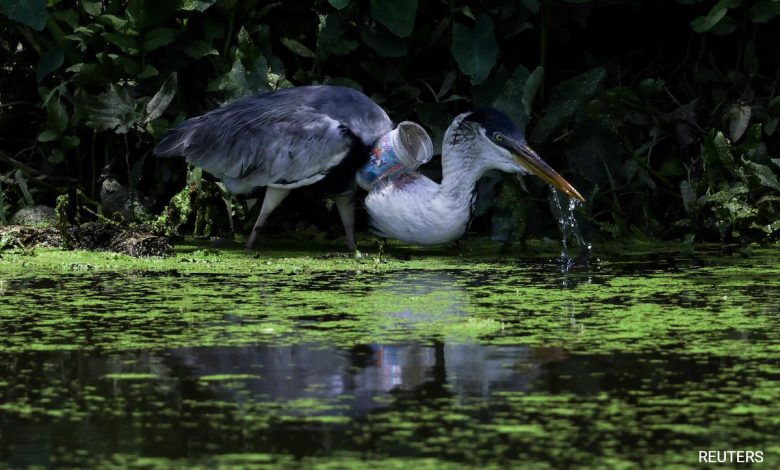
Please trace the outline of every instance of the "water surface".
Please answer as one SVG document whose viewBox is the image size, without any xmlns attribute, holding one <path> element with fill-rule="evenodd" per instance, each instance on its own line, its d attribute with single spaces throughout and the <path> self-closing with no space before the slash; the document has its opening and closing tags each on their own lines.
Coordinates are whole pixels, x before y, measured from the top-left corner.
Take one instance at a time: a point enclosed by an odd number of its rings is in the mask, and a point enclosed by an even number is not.
<svg viewBox="0 0 780 470">
<path fill-rule="evenodd" d="M 403 250 L 394 258 L 316 258 L 316 252 L 274 251 L 252 258 L 238 251 L 214 252 L 185 246 L 174 260 L 137 261 L 115 255 L 41 251 L 34 257 L 6 253 L 0 263 L 0 458 L 9 467 L 36 465 L 111 466 L 326 465 L 334 468 L 374 466 L 387 467 L 521 466 L 538 468 L 697 465 L 699 450 L 761 450 L 769 468 L 780 462 L 780 269 L 780 249 L 725 250 L 702 247 L 681 251 L 663 247 L 628 247 L 599 254 L 592 264 L 563 273 L 550 255 L 500 256 L 466 248 L 455 254 Z"/>
</svg>

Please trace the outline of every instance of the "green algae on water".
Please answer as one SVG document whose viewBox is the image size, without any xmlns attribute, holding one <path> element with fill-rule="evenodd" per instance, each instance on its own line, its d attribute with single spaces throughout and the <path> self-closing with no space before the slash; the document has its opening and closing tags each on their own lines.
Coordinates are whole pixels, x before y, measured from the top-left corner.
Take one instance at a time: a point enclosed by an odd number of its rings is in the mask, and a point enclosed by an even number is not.
<svg viewBox="0 0 780 470">
<path fill-rule="evenodd" d="M 128 381 L 134 381 L 157 380 L 161 378 L 157 375 L 152 373 L 111 373 L 103 376 L 104 378 L 109 380 Z"/>
<path fill-rule="evenodd" d="M 780 398 L 780 250 L 754 248 L 735 254 L 705 246 L 672 251 L 664 246 L 617 247 L 599 253 L 592 267 L 561 274 L 550 255 L 499 256 L 496 250 L 468 249 L 461 254 L 400 248 L 395 257 L 320 257 L 328 246 L 304 251 L 299 245 L 251 255 L 233 249 L 184 246 L 175 258 L 141 260 L 110 254 L 39 250 L 35 258 L 4 253 L 0 276 L 0 461 L 10 466 L 47 465 L 86 467 L 138 466 L 146 468 L 238 466 L 424 468 L 563 468 L 662 467 L 698 465 L 696 449 L 762 449 L 767 465 L 780 460 L 780 421 L 773 411 Z"/>
</svg>

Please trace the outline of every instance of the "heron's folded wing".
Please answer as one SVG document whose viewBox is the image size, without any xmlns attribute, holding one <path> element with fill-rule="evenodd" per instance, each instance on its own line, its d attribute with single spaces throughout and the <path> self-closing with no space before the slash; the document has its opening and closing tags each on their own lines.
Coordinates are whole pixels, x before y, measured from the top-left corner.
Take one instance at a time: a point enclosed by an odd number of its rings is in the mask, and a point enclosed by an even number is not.
<svg viewBox="0 0 780 470">
<path fill-rule="evenodd" d="M 219 177 L 251 180 L 254 185 L 288 184 L 307 179 L 317 179 L 342 160 L 354 144 L 365 145 L 393 128 L 390 121 L 381 109 L 366 97 L 360 94 L 374 109 L 353 111 L 352 115 L 336 98 L 323 101 L 323 91 L 293 89 L 247 98 L 231 103 L 202 116 L 185 121 L 164 136 L 154 150 L 157 156 L 183 156 L 192 163 Z"/>
</svg>

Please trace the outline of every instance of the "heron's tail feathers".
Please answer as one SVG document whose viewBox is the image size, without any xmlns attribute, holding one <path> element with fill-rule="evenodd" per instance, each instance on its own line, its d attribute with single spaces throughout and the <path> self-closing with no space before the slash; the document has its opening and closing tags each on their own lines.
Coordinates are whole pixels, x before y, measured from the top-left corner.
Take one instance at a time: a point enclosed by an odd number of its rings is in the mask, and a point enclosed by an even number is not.
<svg viewBox="0 0 780 470">
<path fill-rule="evenodd" d="M 197 123 L 197 118 L 182 122 L 176 127 L 167 131 L 160 139 L 153 152 L 155 156 L 167 158 L 185 156 L 189 153 L 188 148 L 192 142 L 198 128 Z"/>
</svg>

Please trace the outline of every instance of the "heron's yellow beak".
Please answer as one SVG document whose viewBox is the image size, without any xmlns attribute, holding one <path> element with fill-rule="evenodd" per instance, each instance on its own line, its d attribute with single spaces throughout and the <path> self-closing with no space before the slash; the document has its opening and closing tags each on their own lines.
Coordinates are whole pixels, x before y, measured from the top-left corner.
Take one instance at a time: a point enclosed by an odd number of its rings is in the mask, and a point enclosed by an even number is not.
<svg viewBox="0 0 780 470">
<path fill-rule="evenodd" d="M 564 192 L 569 196 L 577 199 L 582 202 L 586 201 L 575 188 L 565 179 L 545 162 L 541 158 L 528 144 L 524 143 L 513 143 L 510 149 L 516 162 L 529 172 L 539 177 L 547 183 Z"/>
</svg>

